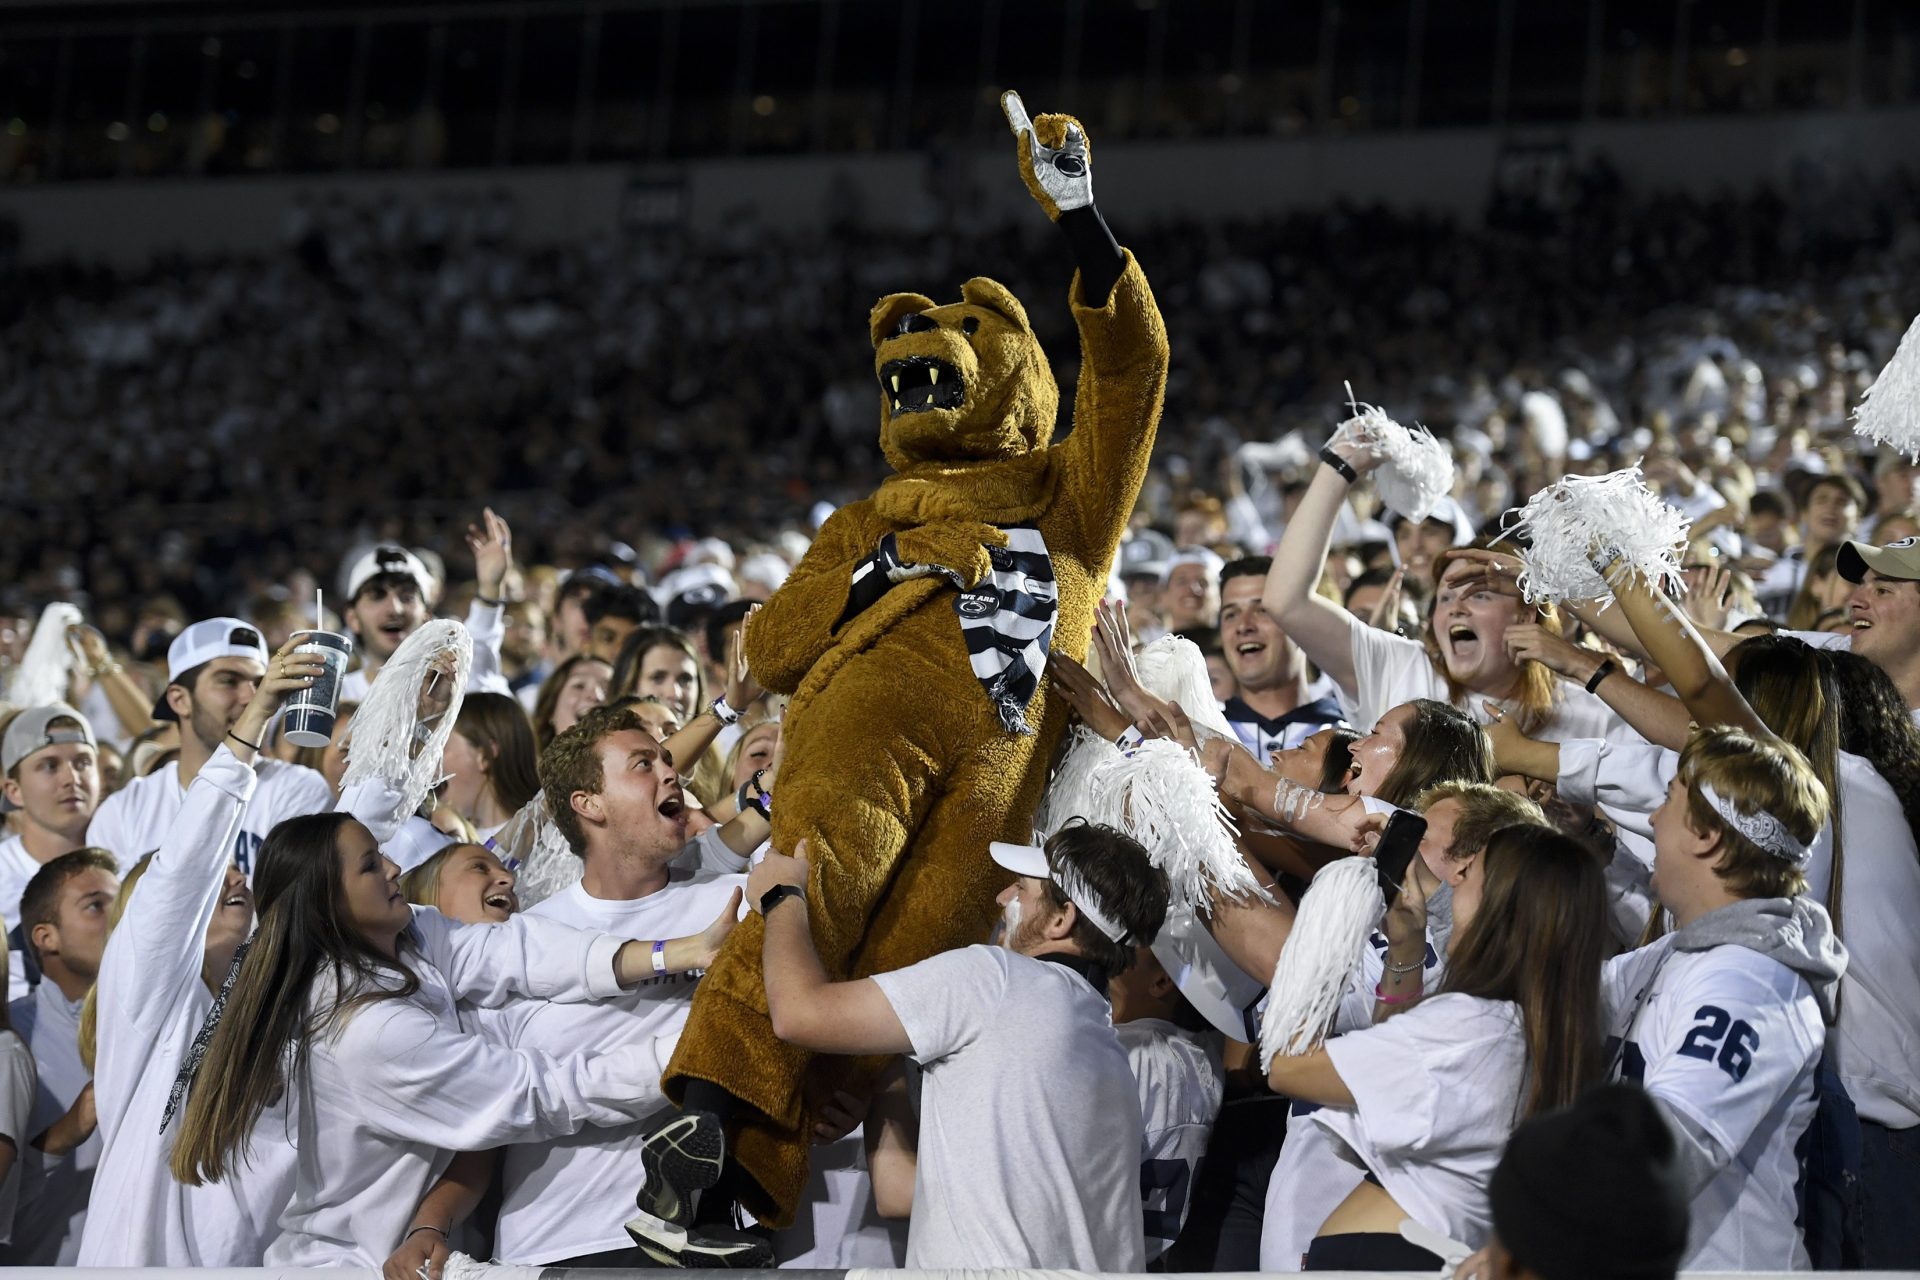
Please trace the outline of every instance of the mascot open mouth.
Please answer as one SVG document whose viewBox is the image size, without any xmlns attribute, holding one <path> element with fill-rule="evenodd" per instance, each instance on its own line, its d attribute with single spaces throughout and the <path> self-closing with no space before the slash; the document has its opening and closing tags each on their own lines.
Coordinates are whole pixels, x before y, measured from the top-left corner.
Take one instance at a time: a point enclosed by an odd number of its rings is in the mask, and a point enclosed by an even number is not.
<svg viewBox="0 0 1920 1280">
<path fill-rule="evenodd" d="M 934 357 L 912 356 L 887 362 L 880 371 L 881 386 L 896 413 L 910 413 L 961 407 L 966 390 L 957 370 L 947 362 Z"/>
</svg>

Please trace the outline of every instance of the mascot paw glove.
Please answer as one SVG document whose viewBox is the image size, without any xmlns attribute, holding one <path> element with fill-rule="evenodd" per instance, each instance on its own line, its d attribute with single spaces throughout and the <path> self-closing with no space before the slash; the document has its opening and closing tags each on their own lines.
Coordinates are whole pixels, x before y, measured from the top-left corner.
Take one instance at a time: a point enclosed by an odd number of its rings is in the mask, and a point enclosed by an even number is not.
<svg viewBox="0 0 1920 1280">
<path fill-rule="evenodd" d="M 1030 119 L 1017 92 L 1009 91 L 1002 95 L 1002 106 L 1016 139 L 1017 158 L 1024 182 L 1050 218 L 1057 221 L 1063 212 L 1088 207 L 1093 203 L 1089 147 L 1084 129 L 1074 117 L 1063 114 L 1044 114 L 1036 120 Z"/>
<path fill-rule="evenodd" d="M 936 523 L 901 531 L 896 536 L 897 552 L 909 576 L 923 576 L 925 572 L 946 571 L 963 589 L 975 586 L 992 571 L 988 546 L 1005 546 L 1008 541 L 1007 533 L 994 526 L 980 522 L 953 521 Z"/>
</svg>

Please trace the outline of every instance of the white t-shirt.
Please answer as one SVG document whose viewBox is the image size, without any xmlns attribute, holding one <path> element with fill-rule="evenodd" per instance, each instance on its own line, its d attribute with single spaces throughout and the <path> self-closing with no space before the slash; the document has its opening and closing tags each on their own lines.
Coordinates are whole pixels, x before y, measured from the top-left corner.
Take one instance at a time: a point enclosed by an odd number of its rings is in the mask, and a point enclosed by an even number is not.
<svg viewBox="0 0 1920 1280">
<path fill-rule="evenodd" d="M 80 1266 L 258 1267 L 292 1189 L 295 1157 L 285 1105 L 276 1103 L 262 1115 L 245 1156 L 245 1175 L 192 1188 L 175 1180 L 169 1169 L 170 1152 L 181 1123 L 178 1113 L 164 1135 L 160 1127 L 174 1079 L 214 999 L 202 978 L 206 933 L 219 903 L 244 808 L 259 779 L 223 746 L 207 762 L 188 790 L 105 950 L 96 986 L 98 1031 L 94 1084 L 101 1147 L 93 1195 L 112 1211 L 87 1217 L 79 1257 Z"/>
<path fill-rule="evenodd" d="M 536 1265 L 632 1246 L 623 1228 L 642 1181 L 638 1151 L 647 1123 L 587 1127 L 572 1135 L 506 1148 L 502 1170 L 503 1197 L 495 1242 L 495 1260 L 506 1263 Z M 686 1021 L 700 973 L 653 976 L 628 993 L 601 1002 L 564 1004 L 528 1000 L 473 1011 L 475 1023 L 490 1040 L 512 1049 L 537 1052 L 560 1058 L 582 1053 L 601 1053 L 627 1046 L 655 1046 L 662 1063 L 670 1057 Z M 617 937 L 656 940 L 692 935 L 710 924 L 746 877 L 673 872 L 666 888 L 631 902 L 592 898 L 578 882 L 531 909 L 529 915 Z M 665 1105 L 656 1077 L 651 1086 L 656 1108 Z"/>
<path fill-rule="evenodd" d="M 1670 937 L 1608 962 L 1603 971 L 1603 1001 L 1616 1043 L 1630 1017 L 1616 1055 L 1615 1077 L 1640 1083 L 1656 1099 L 1708 1134 L 1729 1157 L 1726 1166 L 1692 1200 L 1688 1252 L 1680 1264 L 1683 1271 L 1782 1271 L 1808 1268 L 1808 1259 L 1796 1221 L 1797 1145 L 1816 1111 L 1812 1089 L 1825 1035 L 1818 1004 L 1806 980 L 1778 962 L 1740 946 L 1726 945 L 1699 952 L 1674 952 Z M 1647 991 L 1635 1014 L 1636 996 Z"/>
<path fill-rule="evenodd" d="M 874 978 L 908 1034 L 923 1075 L 916 1182 L 907 1261 L 909 1269 L 1006 1268 L 1139 1272 L 1145 1265 L 1139 1174 L 1143 1126 L 1136 1086 L 1104 995 L 1072 968 L 985 945 L 974 944 Z"/>
<path fill-rule="evenodd" d="M 0 1031 L 0 1136 L 12 1142 L 15 1158 L 4 1179 L 0 1181 L 0 1243 L 8 1243 L 14 1222 L 25 1160 L 31 1139 L 37 1132 L 30 1126 L 36 1087 L 35 1067 L 30 1049 L 18 1035 L 8 1031 Z"/>
<path fill-rule="evenodd" d="M 20 906 L 25 887 L 43 864 L 27 851 L 22 836 L 12 835 L 0 841 L 0 912 L 9 941 L 7 999 L 9 1003 L 22 998 L 29 992 L 24 952 L 26 940 L 21 938 L 16 946 L 13 934 L 20 926 Z"/>
<path fill-rule="evenodd" d="M 1362 1181 L 1362 1172 L 1342 1156 L 1342 1143 L 1325 1128 L 1307 1119 L 1321 1107 L 1294 1099 L 1288 1109 L 1285 1141 L 1270 1177 L 1264 1206 L 1260 1256 L 1260 1271 L 1300 1272 L 1304 1255 L 1323 1224 Z M 1336 1015 L 1331 1033 L 1336 1036 L 1372 1026 L 1376 989 L 1383 978 L 1388 939 L 1376 928 Z M 1433 991 L 1444 976 L 1444 958 L 1429 939 L 1423 967 L 1423 990 Z"/>
<path fill-rule="evenodd" d="M 522 914 L 500 924 L 465 926 L 452 923 L 431 908 L 416 907 L 409 964 L 421 982 L 414 995 L 364 1004 L 330 1035 L 312 1040 L 308 1070 L 295 1086 L 299 1155 L 295 1189 L 280 1222 L 283 1233 L 266 1252 L 267 1267 L 380 1267 L 400 1242 L 422 1197 L 450 1162 L 452 1153 L 543 1140 L 593 1124 L 625 1124 L 658 1105 L 661 1061 L 650 1045 L 560 1056 L 504 1048 L 461 1027 L 458 1004 L 499 1005 L 516 998 L 583 1000 L 619 995 L 611 960 L 623 941 Z M 310 1009 L 336 1000 L 330 977 L 315 982 Z"/>
<path fill-rule="evenodd" d="M 158 848 L 168 829 L 181 810 L 187 791 L 180 783 L 178 762 L 173 760 L 145 778 L 136 778 L 101 804 L 88 830 L 88 843 L 114 852 L 124 874 L 144 855 Z M 336 800 L 323 775 L 312 769 L 274 759 L 258 758 L 255 766 L 258 782 L 231 843 L 231 857 L 250 882 L 258 852 L 267 834 L 284 819 L 332 811 Z"/>
<path fill-rule="evenodd" d="M 1481 725 L 1491 722 L 1480 695 L 1468 693 L 1458 700 L 1451 699 L 1446 679 L 1432 664 L 1423 642 L 1357 623 L 1351 630 L 1351 651 L 1356 688 L 1340 691 L 1352 726 L 1365 733 L 1389 710 L 1408 701 L 1422 698 L 1452 703 Z M 1553 714 L 1530 736 L 1556 742 L 1570 738 L 1607 736 L 1620 719 L 1599 697 L 1566 681 L 1557 681 Z M 1494 700 L 1496 704 L 1511 713 L 1516 704 Z"/>
<path fill-rule="evenodd" d="M 86 1141 L 63 1157 L 48 1157 L 33 1148 L 21 1153 L 25 1166 L 21 1198 L 12 1244 L 4 1257 L 9 1266 L 72 1266 L 76 1261 L 102 1143 L 98 1128 Z M 42 980 L 28 997 L 11 1006 L 13 1027 L 32 1050 L 39 1080 L 30 1131 L 38 1135 L 62 1117 L 92 1077 L 79 1055 L 79 1016 L 84 1001 L 69 1001 L 53 982 Z"/>
<path fill-rule="evenodd" d="M 1372 1173 L 1407 1215 L 1429 1228 L 1477 1249 L 1485 1244 L 1493 1226 L 1486 1188 L 1507 1140 L 1519 1117 L 1525 1076 L 1525 1048 L 1519 1010 L 1513 1003 L 1442 992 L 1383 1022 L 1331 1039 L 1324 1045 L 1338 1074 L 1356 1100 L 1353 1108 L 1325 1106 L 1309 1118 L 1340 1141 L 1342 1158 Z"/>
<path fill-rule="evenodd" d="M 1187 1033 L 1169 1021 L 1140 1019 L 1115 1025 L 1136 1080 L 1145 1129 L 1141 1155 L 1140 1189 L 1143 1206 L 1143 1229 L 1149 1262 L 1173 1244 L 1186 1220 L 1192 1193 L 1224 1095 L 1224 1076 L 1218 1037 Z"/>
</svg>

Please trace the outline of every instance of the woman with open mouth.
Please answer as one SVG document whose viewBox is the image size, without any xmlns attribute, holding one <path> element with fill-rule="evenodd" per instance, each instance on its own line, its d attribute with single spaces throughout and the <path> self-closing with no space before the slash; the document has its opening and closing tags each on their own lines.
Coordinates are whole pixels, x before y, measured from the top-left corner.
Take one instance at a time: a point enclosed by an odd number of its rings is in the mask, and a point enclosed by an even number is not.
<svg viewBox="0 0 1920 1280">
<path fill-rule="evenodd" d="M 1489 719 L 1484 704 L 1491 701 L 1532 735 L 1553 740 L 1604 736 L 1616 717 L 1594 693 L 1559 682 L 1545 665 L 1517 654 L 1508 630 L 1532 626 L 1557 638 L 1562 625 L 1553 607 L 1526 605 L 1505 575 L 1488 572 L 1484 553 L 1460 548 L 1442 554 L 1435 566 L 1436 589 L 1424 642 L 1373 628 L 1313 591 L 1331 546 L 1335 519 L 1346 501 L 1349 479 L 1323 460 L 1285 531 L 1267 581 L 1263 603 L 1285 632 L 1336 685 L 1352 723 L 1376 726 L 1391 709 L 1421 697 L 1449 703 L 1485 725 Z M 1365 447 L 1342 443 L 1332 447 L 1356 476 L 1374 470 L 1381 460 Z"/>
</svg>

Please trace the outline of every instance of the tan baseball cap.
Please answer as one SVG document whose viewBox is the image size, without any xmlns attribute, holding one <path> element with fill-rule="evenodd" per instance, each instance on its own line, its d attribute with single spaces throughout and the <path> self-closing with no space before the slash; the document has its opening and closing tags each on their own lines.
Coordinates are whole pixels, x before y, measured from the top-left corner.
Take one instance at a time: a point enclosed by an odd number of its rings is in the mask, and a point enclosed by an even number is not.
<svg viewBox="0 0 1920 1280">
<path fill-rule="evenodd" d="M 1870 570 L 1882 577 L 1901 580 L 1920 581 L 1920 538 L 1908 537 L 1881 547 L 1858 541 L 1849 541 L 1843 544 L 1836 557 L 1836 569 L 1846 581 L 1857 583 L 1864 581 L 1866 572 Z"/>
</svg>

